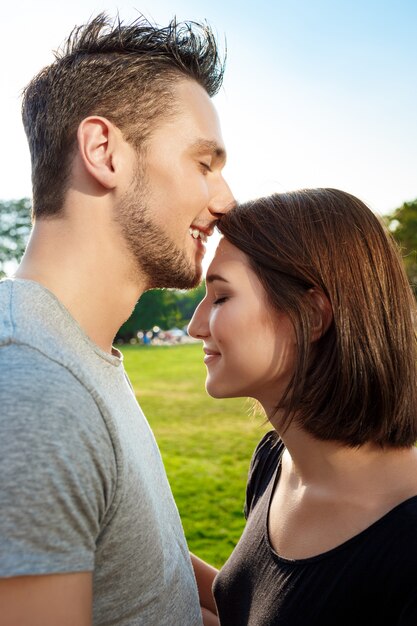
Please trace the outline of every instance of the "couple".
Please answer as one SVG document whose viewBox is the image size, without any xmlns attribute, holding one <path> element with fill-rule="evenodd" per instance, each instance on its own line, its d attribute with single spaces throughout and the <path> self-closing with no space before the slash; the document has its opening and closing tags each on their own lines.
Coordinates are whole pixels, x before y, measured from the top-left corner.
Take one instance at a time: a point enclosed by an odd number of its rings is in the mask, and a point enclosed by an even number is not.
<svg viewBox="0 0 417 626">
<path fill-rule="evenodd" d="M 189 23 L 158 28 L 144 21 L 112 27 L 102 15 L 71 34 L 65 50 L 29 84 L 24 94 L 23 117 L 32 157 L 34 225 L 28 247 L 15 278 L 1 282 L 0 399 L 0 626 L 116 626 L 287 625 L 406 625 L 417 624 L 416 560 L 417 488 L 417 431 L 415 307 L 397 251 L 374 215 L 358 199 L 338 190 L 316 189 L 276 195 L 237 207 L 221 172 L 226 158 L 218 120 L 210 98 L 220 88 L 223 69 L 211 31 Z M 154 437 L 136 401 L 113 338 L 144 290 L 157 287 L 191 288 L 200 282 L 204 242 L 217 224 L 223 236 L 207 274 L 207 293 L 191 320 L 190 334 L 203 340 L 209 393 L 216 397 L 249 396 L 260 402 L 273 428 L 256 448 L 250 467 L 245 510 L 247 524 L 241 540 L 220 573 L 189 552 Z"/>
</svg>

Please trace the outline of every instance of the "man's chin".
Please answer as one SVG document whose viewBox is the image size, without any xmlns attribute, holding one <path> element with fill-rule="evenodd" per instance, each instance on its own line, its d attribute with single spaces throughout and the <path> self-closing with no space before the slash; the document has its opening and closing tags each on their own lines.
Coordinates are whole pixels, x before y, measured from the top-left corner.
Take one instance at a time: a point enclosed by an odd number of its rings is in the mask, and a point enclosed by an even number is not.
<svg viewBox="0 0 417 626">
<path fill-rule="evenodd" d="M 188 289 L 196 288 L 197 287 L 201 284 L 203 275 L 201 263 L 195 269 L 194 275 L 192 281 L 191 279 L 190 285 Z"/>
<path fill-rule="evenodd" d="M 154 275 L 149 277 L 148 289 L 161 289 L 165 288 L 172 289 L 189 290 L 198 287 L 202 281 L 202 267 L 200 265 L 187 272 L 179 272 L 172 271 L 169 275 L 167 274 Z"/>
<path fill-rule="evenodd" d="M 197 287 L 201 284 L 202 280 L 202 271 L 200 267 L 199 271 L 194 273 L 194 275 L 190 275 L 186 277 L 177 277 L 177 280 L 173 280 L 171 284 L 165 286 L 168 288 L 189 290 Z"/>
</svg>

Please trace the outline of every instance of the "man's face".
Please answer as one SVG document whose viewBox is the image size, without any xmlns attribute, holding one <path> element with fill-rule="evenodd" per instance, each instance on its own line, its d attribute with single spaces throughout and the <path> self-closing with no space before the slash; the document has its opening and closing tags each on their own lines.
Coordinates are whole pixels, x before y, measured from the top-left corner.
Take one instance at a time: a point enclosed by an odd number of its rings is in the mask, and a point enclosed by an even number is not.
<svg viewBox="0 0 417 626">
<path fill-rule="evenodd" d="M 225 163 L 225 153 L 217 114 L 208 95 L 203 88 L 194 81 L 182 80 L 175 86 L 173 94 L 176 113 L 158 122 L 148 142 L 134 181 L 118 207 L 116 217 L 140 273 L 146 275 L 149 288 L 162 287 L 190 288 L 198 284 L 201 278 L 205 239 L 212 233 L 216 220 L 234 205 L 234 199 L 222 175 L 222 170 Z"/>
</svg>

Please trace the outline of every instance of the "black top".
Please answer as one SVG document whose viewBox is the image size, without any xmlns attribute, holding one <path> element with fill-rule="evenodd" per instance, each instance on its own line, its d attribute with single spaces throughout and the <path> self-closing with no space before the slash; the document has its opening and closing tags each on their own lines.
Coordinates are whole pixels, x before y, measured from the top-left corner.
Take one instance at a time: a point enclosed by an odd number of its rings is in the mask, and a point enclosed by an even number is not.
<svg viewBox="0 0 417 626">
<path fill-rule="evenodd" d="M 250 468 L 245 509 L 247 523 L 239 543 L 215 580 L 214 593 L 222 626 L 417 626 L 417 495 L 397 506 L 362 532 L 335 548 L 313 557 L 294 560 L 285 559 L 275 553 L 269 542 L 267 521 L 270 502 L 276 480 L 279 473 L 281 457 L 284 447 L 274 430 L 264 437 L 255 451 Z"/>
</svg>

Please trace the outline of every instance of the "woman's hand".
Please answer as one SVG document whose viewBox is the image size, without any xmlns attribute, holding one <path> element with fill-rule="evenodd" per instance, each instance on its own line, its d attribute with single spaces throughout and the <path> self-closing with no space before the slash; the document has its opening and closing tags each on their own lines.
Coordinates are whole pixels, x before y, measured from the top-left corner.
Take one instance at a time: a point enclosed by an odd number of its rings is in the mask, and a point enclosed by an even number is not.
<svg viewBox="0 0 417 626">
<path fill-rule="evenodd" d="M 201 559 L 190 553 L 192 563 L 197 584 L 204 626 L 219 626 L 220 623 L 217 614 L 217 610 L 212 591 L 212 586 L 218 570 Z"/>
<path fill-rule="evenodd" d="M 213 613 L 209 610 L 204 607 L 201 607 L 203 622 L 204 626 L 220 626 L 220 622 L 218 616 Z"/>
</svg>

